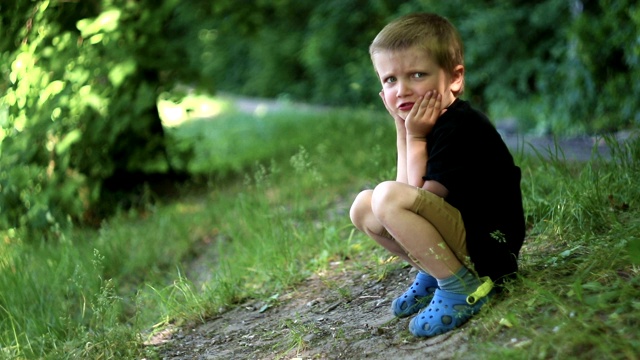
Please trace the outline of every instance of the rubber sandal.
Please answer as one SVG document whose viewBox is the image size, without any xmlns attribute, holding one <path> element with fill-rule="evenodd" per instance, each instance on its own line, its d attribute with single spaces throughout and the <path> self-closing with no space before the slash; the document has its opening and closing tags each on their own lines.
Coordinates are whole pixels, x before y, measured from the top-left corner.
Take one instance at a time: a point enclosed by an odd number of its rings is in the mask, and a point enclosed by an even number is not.
<svg viewBox="0 0 640 360">
<path fill-rule="evenodd" d="M 409 325 L 409 329 L 413 335 L 421 337 L 431 337 L 445 333 L 454 329 L 466 323 L 471 317 L 479 312 L 481 308 L 490 298 L 493 294 L 493 283 L 488 277 L 480 279 L 484 282 L 475 292 L 469 295 L 457 294 L 437 289 L 429 306 L 423 310 L 415 317 L 411 321 Z"/>
<path fill-rule="evenodd" d="M 433 295 L 437 288 L 438 284 L 436 279 L 430 275 L 422 271 L 419 271 L 411 287 L 403 294 L 392 302 L 392 310 L 395 316 L 400 317 L 406 317 L 418 312 L 429 304 L 428 299 L 429 296 Z"/>
</svg>

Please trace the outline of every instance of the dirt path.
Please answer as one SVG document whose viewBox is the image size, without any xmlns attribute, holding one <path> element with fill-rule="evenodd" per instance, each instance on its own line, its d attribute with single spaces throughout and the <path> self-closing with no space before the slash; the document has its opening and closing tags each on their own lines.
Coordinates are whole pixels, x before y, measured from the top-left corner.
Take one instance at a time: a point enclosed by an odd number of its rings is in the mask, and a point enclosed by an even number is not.
<svg viewBox="0 0 640 360">
<path fill-rule="evenodd" d="M 181 328 L 158 336 L 154 341 L 159 350 L 161 359 L 184 360 L 271 359 L 382 359 L 406 360 L 419 358 L 440 359 L 465 358 L 466 344 L 474 325 L 474 320 L 456 331 L 430 339 L 415 339 L 408 331 L 408 319 L 396 319 L 390 311 L 391 297 L 401 293 L 416 275 L 407 268 L 396 270 L 381 280 L 374 278 L 375 271 L 348 263 L 337 263 L 325 274 L 315 275 L 298 286 L 296 290 L 279 297 L 277 303 L 252 302 L 243 304 L 205 323 Z"/>
<path fill-rule="evenodd" d="M 501 133 L 505 142 L 512 152 L 523 151 L 528 154 L 533 154 L 537 153 L 546 158 L 556 158 L 559 160 L 586 162 L 595 155 L 600 156 L 605 159 L 610 158 L 610 149 L 603 137 L 585 136 L 555 139 L 551 136 L 536 136 L 502 132 L 499 123 L 497 128 Z M 624 131 L 612 135 L 611 140 L 621 142 L 625 141 L 634 136 L 639 136 L 629 131 Z"/>
</svg>

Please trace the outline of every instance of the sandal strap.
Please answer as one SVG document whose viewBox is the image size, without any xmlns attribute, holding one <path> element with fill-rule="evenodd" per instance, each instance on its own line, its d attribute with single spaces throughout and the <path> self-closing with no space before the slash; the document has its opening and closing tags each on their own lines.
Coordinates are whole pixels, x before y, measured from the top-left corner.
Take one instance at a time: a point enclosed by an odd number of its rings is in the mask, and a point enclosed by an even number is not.
<svg viewBox="0 0 640 360">
<path fill-rule="evenodd" d="M 493 281 L 488 277 L 483 277 L 479 279 L 482 283 L 474 292 L 467 296 L 466 301 L 469 305 L 474 305 L 477 301 L 486 296 L 490 293 L 494 286 Z"/>
</svg>

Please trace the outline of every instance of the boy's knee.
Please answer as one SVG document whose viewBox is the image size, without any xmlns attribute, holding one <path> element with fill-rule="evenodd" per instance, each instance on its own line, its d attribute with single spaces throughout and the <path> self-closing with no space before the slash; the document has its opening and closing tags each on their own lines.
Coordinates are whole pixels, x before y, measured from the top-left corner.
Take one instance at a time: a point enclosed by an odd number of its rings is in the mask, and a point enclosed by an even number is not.
<svg viewBox="0 0 640 360">
<path fill-rule="evenodd" d="M 392 181 L 385 181 L 376 186 L 371 195 L 371 204 L 373 211 L 376 215 L 380 213 L 385 209 L 391 207 L 393 203 L 397 198 L 396 190 L 399 183 Z"/>
<path fill-rule="evenodd" d="M 363 230 L 365 225 L 364 224 L 367 216 L 372 213 L 371 206 L 371 200 L 372 190 L 364 190 L 357 195 L 350 209 L 350 218 L 352 222 L 358 229 Z"/>
</svg>

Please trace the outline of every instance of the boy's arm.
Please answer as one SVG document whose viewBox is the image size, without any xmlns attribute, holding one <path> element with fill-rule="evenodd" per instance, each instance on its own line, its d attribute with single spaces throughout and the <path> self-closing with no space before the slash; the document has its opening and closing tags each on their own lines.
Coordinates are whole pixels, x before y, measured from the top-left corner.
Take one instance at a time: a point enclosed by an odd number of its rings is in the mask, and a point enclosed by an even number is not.
<svg viewBox="0 0 640 360">
<path fill-rule="evenodd" d="M 426 173 L 428 159 L 427 148 L 427 137 L 441 113 L 441 95 L 434 92 L 429 92 L 419 101 L 415 103 L 411 111 L 407 117 L 406 124 L 407 133 L 406 137 L 407 163 L 407 172 L 408 184 L 422 188 L 425 183 L 423 177 Z"/>
<path fill-rule="evenodd" d="M 439 182 L 434 180 L 426 180 L 421 188 L 425 190 L 435 194 L 443 198 L 446 198 L 448 194 L 449 193 L 447 188 Z"/>
<path fill-rule="evenodd" d="M 426 138 L 414 138 L 407 136 L 406 145 L 407 152 L 406 153 L 406 171 L 408 183 L 410 185 L 418 187 L 422 187 L 424 183 L 423 177 L 426 173 L 428 157 L 426 148 L 427 144 Z"/>
<path fill-rule="evenodd" d="M 397 140 L 397 166 L 396 181 L 408 184 L 407 167 L 407 139 L 406 128 L 404 124 L 404 120 L 400 119 L 395 119 L 396 124 Z"/>
<path fill-rule="evenodd" d="M 399 117 L 386 103 L 383 92 L 382 90 L 379 94 L 387 110 L 394 120 L 396 128 L 397 140 L 397 154 L 396 181 L 404 183 L 408 183 L 407 174 L 407 142 L 406 138 L 407 132 L 405 125 L 405 120 Z"/>
<path fill-rule="evenodd" d="M 408 169 L 407 173 L 409 174 L 409 184 L 416 186 L 435 194 L 445 199 L 448 194 L 448 189 L 438 181 L 432 180 L 423 181 L 423 177 L 426 172 L 426 165 L 428 161 L 428 157 L 426 149 L 426 138 L 424 141 L 417 139 L 407 141 L 408 154 L 413 154 L 408 156 L 409 159 L 413 159 L 407 163 Z"/>
</svg>

